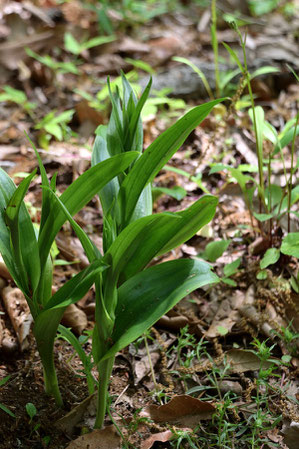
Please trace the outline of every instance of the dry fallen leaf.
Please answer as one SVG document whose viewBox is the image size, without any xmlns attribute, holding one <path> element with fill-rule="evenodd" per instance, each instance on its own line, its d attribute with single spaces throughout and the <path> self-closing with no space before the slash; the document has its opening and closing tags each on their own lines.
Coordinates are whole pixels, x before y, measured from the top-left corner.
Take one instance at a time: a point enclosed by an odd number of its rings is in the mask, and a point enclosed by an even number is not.
<svg viewBox="0 0 299 449">
<path fill-rule="evenodd" d="M 157 422 L 176 422 L 176 424 L 185 426 L 186 427 L 192 427 L 198 424 L 198 421 L 204 419 L 210 419 L 216 408 L 211 403 L 205 402 L 188 395 L 179 395 L 172 398 L 171 401 L 164 405 L 159 406 L 153 405 L 148 406 L 141 412 L 141 416 L 149 417 L 150 418 Z"/>
<path fill-rule="evenodd" d="M 299 423 L 294 421 L 290 422 L 292 423 L 284 423 L 283 427 L 282 432 L 284 436 L 284 442 L 287 446 L 290 449 L 297 449 L 298 447 L 299 433 Z"/>
<path fill-rule="evenodd" d="M 121 440 L 120 436 L 116 432 L 114 426 L 109 426 L 99 430 L 94 430 L 90 433 L 79 437 L 68 445 L 66 449 L 120 449 L 121 445 Z"/>
<path fill-rule="evenodd" d="M 2 291 L 2 296 L 5 307 L 15 331 L 22 351 L 28 347 L 29 343 L 28 338 L 30 330 L 31 325 L 33 320 L 26 300 L 21 290 L 17 288 L 13 288 L 7 285 Z"/>
<path fill-rule="evenodd" d="M 80 422 L 84 415 L 87 411 L 92 401 L 94 401 L 98 394 L 94 393 L 94 394 L 89 396 L 76 406 L 68 413 L 57 421 L 55 422 L 55 426 L 61 430 L 68 435 L 72 435 L 74 431 L 76 425 Z"/>
<path fill-rule="evenodd" d="M 84 311 L 78 308 L 75 304 L 70 304 L 66 309 L 62 318 L 62 323 L 67 327 L 71 327 L 72 329 L 75 333 L 80 335 L 84 329 L 86 329 L 88 321 L 87 322 L 87 317 Z"/>
<path fill-rule="evenodd" d="M 226 354 L 227 361 L 230 365 L 229 373 L 242 373 L 248 371 L 253 371 L 258 370 L 261 368 L 266 369 L 270 367 L 272 363 L 267 361 L 261 362 L 257 355 L 256 355 L 250 351 L 238 349 L 230 349 Z"/>
<path fill-rule="evenodd" d="M 152 435 L 144 441 L 141 444 L 140 449 L 150 449 L 156 441 L 161 442 L 166 442 L 170 440 L 173 435 L 173 433 L 169 430 L 166 431 L 157 433 Z"/>
</svg>

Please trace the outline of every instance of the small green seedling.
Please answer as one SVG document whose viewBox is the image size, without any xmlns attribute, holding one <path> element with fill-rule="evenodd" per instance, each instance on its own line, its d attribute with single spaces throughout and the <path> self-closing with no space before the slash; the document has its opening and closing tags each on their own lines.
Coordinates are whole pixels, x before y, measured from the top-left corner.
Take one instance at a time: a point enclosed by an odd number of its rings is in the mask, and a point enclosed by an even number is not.
<svg viewBox="0 0 299 449">
<path fill-rule="evenodd" d="M 29 423 L 31 424 L 33 419 L 36 415 L 37 414 L 37 410 L 34 404 L 29 402 L 28 404 L 27 402 L 25 406 L 26 410 L 26 411 L 30 419 Z"/>
<path fill-rule="evenodd" d="M 66 74 L 70 73 L 75 75 L 79 75 L 79 71 L 75 63 L 74 63 L 70 61 L 60 62 L 56 60 L 49 55 L 44 55 L 42 56 L 38 54 L 29 48 L 24 49 L 26 50 L 27 55 L 33 58 L 50 69 L 51 70 L 52 70 L 55 75 L 62 74 Z"/>
<path fill-rule="evenodd" d="M 231 243 L 231 240 L 219 240 L 217 241 L 208 243 L 203 253 L 200 253 L 198 256 L 210 262 L 214 263 L 220 257 L 221 257 Z M 235 287 L 238 285 L 231 277 L 237 273 L 241 262 L 241 258 L 237 258 L 237 259 L 230 263 L 225 265 L 223 269 L 223 277 L 220 278 L 221 281 L 230 286 Z"/>
<path fill-rule="evenodd" d="M 27 97 L 25 93 L 23 91 L 15 89 L 9 86 L 4 86 L 3 89 L 4 93 L 0 93 L 0 102 L 12 102 L 17 104 L 21 106 L 31 117 L 33 116 L 33 112 L 36 107 L 36 104 L 32 102 L 29 102 Z"/>
<path fill-rule="evenodd" d="M 39 138 L 39 143 L 41 147 L 47 149 L 50 141 L 52 137 L 53 137 L 59 141 L 66 140 L 73 134 L 68 124 L 71 121 L 75 111 L 76 110 L 72 109 L 57 115 L 55 109 L 49 113 L 41 120 L 35 125 L 35 129 L 40 130 Z"/>
<path fill-rule="evenodd" d="M 82 53 L 87 50 L 103 44 L 111 42 L 115 40 L 115 36 L 98 36 L 82 42 L 80 43 L 76 40 L 72 34 L 68 32 L 66 32 L 64 36 L 64 46 L 66 50 L 77 56 L 78 56 Z"/>
<path fill-rule="evenodd" d="M 16 417 L 14 413 L 7 407 L 4 404 L 0 403 L 0 409 L 4 411 L 6 413 L 13 418 L 15 418 Z M 0 387 L 4 385 L 9 380 L 11 376 L 9 375 L 0 380 Z"/>
</svg>

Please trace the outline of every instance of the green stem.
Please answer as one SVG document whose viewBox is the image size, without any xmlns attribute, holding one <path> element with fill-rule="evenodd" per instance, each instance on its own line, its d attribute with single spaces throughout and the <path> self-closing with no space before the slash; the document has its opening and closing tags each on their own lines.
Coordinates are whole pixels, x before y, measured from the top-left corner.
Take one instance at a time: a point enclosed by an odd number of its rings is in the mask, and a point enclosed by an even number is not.
<svg viewBox="0 0 299 449">
<path fill-rule="evenodd" d="M 217 28 L 217 17 L 216 4 L 216 0 L 212 0 L 211 7 L 211 13 L 212 23 L 211 30 L 212 44 L 214 56 L 215 71 L 215 75 L 216 95 L 218 97 L 220 97 L 220 79 L 219 66 L 218 49 Z"/>
<path fill-rule="evenodd" d="M 54 363 L 53 351 L 49 351 L 45 353 L 39 350 L 40 355 L 43 367 L 45 391 L 47 395 L 54 397 L 56 403 L 60 408 L 63 404 L 62 399 L 58 385 L 58 381 Z"/>
<path fill-rule="evenodd" d="M 98 392 L 98 397 L 97 412 L 95 424 L 94 428 L 102 428 L 106 414 L 107 404 L 108 391 L 109 383 L 114 361 L 115 357 L 114 356 L 110 358 L 103 361 L 98 364 L 99 379 Z"/>
</svg>

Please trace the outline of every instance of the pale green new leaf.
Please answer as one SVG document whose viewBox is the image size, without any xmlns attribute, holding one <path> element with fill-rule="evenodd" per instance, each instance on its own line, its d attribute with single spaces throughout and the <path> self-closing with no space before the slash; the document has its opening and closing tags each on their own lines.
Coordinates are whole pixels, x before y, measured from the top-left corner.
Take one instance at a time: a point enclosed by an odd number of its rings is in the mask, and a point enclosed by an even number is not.
<svg viewBox="0 0 299 449">
<path fill-rule="evenodd" d="M 179 301 L 194 290 L 203 286 L 218 282 L 218 277 L 210 271 L 209 265 L 205 262 L 197 260 L 182 259 L 164 263 L 147 269 L 137 274 L 122 285 L 118 290 L 118 302 L 116 310 L 116 317 L 114 329 L 112 336 L 113 344 L 102 360 L 109 358 L 140 336 L 158 320 L 163 315 L 169 311 Z"/>
</svg>

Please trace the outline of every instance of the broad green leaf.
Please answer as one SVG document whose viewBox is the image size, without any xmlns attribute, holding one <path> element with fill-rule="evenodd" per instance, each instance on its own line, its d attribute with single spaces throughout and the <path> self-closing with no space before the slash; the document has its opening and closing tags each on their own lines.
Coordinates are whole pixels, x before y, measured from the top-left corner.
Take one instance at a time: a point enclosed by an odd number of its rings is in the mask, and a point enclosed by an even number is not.
<svg viewBox="0 0 299 449">
<path fill-rule="evenodd" d="M 151 182 L 158 173 L 183 143 L 193 129 L 201 123 L 204 118 L 208 115 L 215 105 L 216 105 L 225 99 L 218 99 L 194 108 L 163 133 L 150 145 L 136 162 L 123 182 L 119 192 L 119 200 L 122 214 L 121 223 L 123 227 L 129 223 L 140 195 L 145 186 Z"/>
<path fill-rule="evenodd" d="M 219 86 L 221 90 L 222 91 L 223 91 L 230 81 L 241 72 L 239 68 L 236 69 L 223 74 L 224 75 L 220 77 L 220 82 Z M 221 76 L 221 71 L 220 74 Z"/>
<path fill-rule="evenodd" d="M 107 148 L 107 140 L 106 142 L 107 134 L 107 127 L 102 125 L 99 128 L 95 141 L 92 153 L 92 157 L 91 162 L 93 167 L 94 166 L 99 163 L 110 158 L 110 155 Z M 104 215 L 106 216 L 113 206 L 117 197 L 119 189 L 119 182 L 117 178 L 114 178 L 103 187 L 98 193 L 101 203 Z"/>
<path fill-rule="evenodd" d="M 113 35 L 109 35 L 111 36 L 98 36 L 91 39 L 86 42 L 81 43 L 80 46 L 81 51 L 89 49 L 107 43 L 111 42 L 115 40 L 115 36 Z"/>
<path fill-rule="evenodd" d="M 256 219 L 261 222 L 267 221 L 268 220 L 274 217 L 274 214 L 270 213 L 272 214 L 256 213 L 254 212 L 253 214 Z"/>
<path fill-rule="evenodd" d="M 44 187 L 44 189 L 48 189 L 51 194 L 61 210 L 63 211 L 67 219 L 70 223 L 73 229 L 80 241 L 87 257 L 90 263 L 96 259 L 100 259 L 102 256 L 100 252 L 93 243 L 88 236 L 72 217 L 71 215 L 58 196 L 48 187 Z"/>
<path fill-rule="evenodd" d="M 254 72 L 250 74 L 250 79 L 252 79 L 259 76 L 271 73 L 276 73 L 281 71 L 276 67 L 270 66 L 264 66 L 260 68 L 255 70 Z"/>
<path fill-rule="evenodd" d="M 200 68 L 196 66 L 193 62 L 186 58 L 182 57 L 173 57 L 172 59 L 175 61 L 180 62 L 187 65 L 188 66 L 196 73 L 201 80 L 205 88 L 210 99 L 214 99 L 214 96 L 211 89 L 208 81 L 205 75 Z"/>
<path fill-rule="evenodd" d="M 260 262 L 260 267 L 262 270 L 266 268 L 270 265 L 274 264 L 279 260 L 280 256 L 280 250 L 276 248 L 269 248 L 264 255 Z"/>
<path fill-rule="evenodd" d="M 64 46 L 66 50 L 76 55 L 79 55 L 81 51 L 81 47 L 78 41 L 74 38 L 72 34 L 68 32 L 67 31 L 64 35 Z"/>
<path fill-rule="evenodd" d="M 164 194 L 176 199 L 177 201 L 181 201 L 187 194 L 186 190 L 180 186 L 174 186 L 173 188 L 157 187 L 153 187 L 152 189 L 152 193 L 154 198 L 157 198 Z"/>
<path fill-rule="evenodd" d="M 31 419 L 31 421 L 33 417 L 37 414 L 37 410 L 34 404 L 30 402 L 29 402 L 25 404 L 26 411 L 28 415 Z"/>
<path fill-rule="evenodd" d="M 65 206 L 71 215 L 76 214 L 84 205 L 88 203 L 99 190 L 119 173 L 125 170 L 136 158 L 140 154 L 137 152 L 129 152 L 124 154 L 118 155 L 100 163 L 88 170 L 73 182 L 60 197 L 60 200 Z M 40 251 L 41 265 L 43 265 L 49 253 L 52 244 L 56 235 L 63 224 L 67 220 L 63 210 L 52 210 L 40 234 L 38 243 Z"/>
<path fill-rule="evenodd" d="M 43 190 L 42 195 L 42 202 L 41 215 L 40 228 L 41 230 L 43 226 L 46 220 L 46 219 L 50 212 L 51 204 L 49 196 L 49 192 L 47 190 Z M 42 162 L 42 160 L 38 152 L 36 147 L 32 141 L 26 133 L 26 137 L 33 149 L 35 153 L 36 157 L 38 161 L 40 171 L 42 182 L 42 186 L 45 186 L 50 187 L 50 185 L 46 171 Z"/>
<path fill-rule="evenodd" d="M 226 284 L 233 287 L 236 287 L 237 285 L 236 281 L 233 280 L 229 278 L 222 278 L 221 281 Z"/>
<path fill-rule="evenodd" d="M 283 239 L 282 244 L 280 249 L 283 254 L 289 255 L 294 257 L 299 258 L 299 232 L 294 232 L 290 233 Z"/>
<path fill-rule="evenodd" d="M 102 260 L 95 260 L 85 269 L 80 272 L 64 284 L 50 299 L 45 306 L 44 310 L 41 314 L 48 310 L 52 310 L 58 308 L 63 308 L 67 306 L 76 302 L 83 297 L 92 285 L 99 274 L 100 273 L 107 269 L 108 266 L 104 264 Z"/>
<path fill-rule="evenodd" d="M 211 220 L 214 215 L 218 199 L 212 196 L 204 196 L 187 209 L 182 211 L 170 214 L 166 213 L 157 214 L 145 217 L 133 222 L 122 231 L 106 253 L 105 257 L 107 262 L 112 267 L 106 272 L 113 273 L 110 278 L 115 279 L 121 274 L 121 280 L 128 279 L 146 266 L 154 257 L 165 253 L 181 244 L 190 238 L 202 227 Z"/>
<path fill-rule="evenodd" d="M 224 266 L 223 271 L 224 275 L 228 277 L 234 274 L 238 271 L 238 268 L 241 262 L 241 260 L 242 259 L 238 258 L 236 260 Z"/>
<path fill-rule="evenodd" d="M 222 42 L 223 45 L 226 49 L 232 58 L 236 63 L 238 66 L 242 74 L 243 72 L 244 74 L 244 70 L 245 70 L 240 61 L 238 56 L 234 50 L 227 44 L 224 42 Z"/>
<path fill-rule="evenodd" d="M 45 125 L 44 128 L 47 132 L 53 135 L 57 140 L 61 141 L 63 137 L 62 130 L 59 124 L 53 123 L 49 123 Z"/>
<path fill-rule="evenodd" d="M 204 251 L 200 256 L 205 259 L 211 262 L 215 262 L 219 257 L 221 257 L 224 252 L 227 249 L 231 242 L 231 240 L 218 240 L 220 241 L 216 241 L 208 243 Z"/>
<path fill-rule="evenodd" d="M 0 403 L 0 409 L 2 410 L 13 418 L 16 418 L 15 414 L 7 407 L 4 404 Z"/>
<path fill-rule="evenodd" d="M 297 137 L 299 134 L 299 126 L 294 126 L 281 136 L 279 136 L 279 140 L 277 144 L 275 146 L 273 152 L 274 155 L 278 154 L 281 149 L 282 149 L 292 142 L 294 135 L 295 132 Z"/>
<path fill-rule="evenodd" d="M 266 270 L 261 270 L 263 271 L 258 272 L 256 276 L 257 279 L 259 280 L 263 280 L 267 279 L 267 277 L 268 275 Z"/>
<path fill-rule="evenodd" d="M 264 133 L 263 135 L 264 127 L 264 111 L 261 106 L 257 106 L 252 109 L 251 107 L 248 111 L 248 113 L 253 123 L 256 134 L 256 142 L 257 152 L 259 171 L 259 183 L 261 187 L 261 195 L 263 196 L 264 183 L 263 178 L 263 169 L 262 171 L 263 163 L 263 139 Z M 256 130 L 255 128 L 256 125 Z"/>
<path fill-rule="evenodd" d="M 102 360 L 109 358 L 140 336 L 184 297 L 196 289 L 219 281 L 218 277 L 210 271 L 209 265 L 205 262 L 197 260 L 182 259 L 168 262 L 148 268 L 131 278 L 118 289 L 118 302 L 116 310 L 116 317 L 114 330 L 112 335 L 113 345 L 103 358 Z"/>
<path fill-rule="evenodd" d="M 34 292 L 38 285 L 40 274 L 40 263 L 39 254 L 36 236 L 29 214 L 23 215 L 23 219 L 19 216 L 21 209 L 24 205 L 23 200 L 27 192 L 30 183 L 36 172 L 36 169 L 32 174 L 23 180 L 15 190 L 8 203 L 4 215 L 6 223 L 9 227 L 11 235 L 11 242 L 16 265 L 22 281 L 22 287 L 27 294 L 32 289 Z M 30 283 L 28 286 L 28 279 Z"/>
<path fill-rule="evenodd" d="M 0 168 L 0 251 L 2 255 L 4 261 L 9 271 L 16 282 L 20 287 L 20 281 L 19 277 L 15 263 L 13 254 L 10 242 L 10 233 L 8 228 L 4 220 L 4 214 L 10 198 L 13 194 L 16 188 L 15 184 L 13 182 L 6 172 Z M 25 209 L 27 213 L 27 211 L 24 205 L 21 210 L 24 214 Z"/>
</svg>

